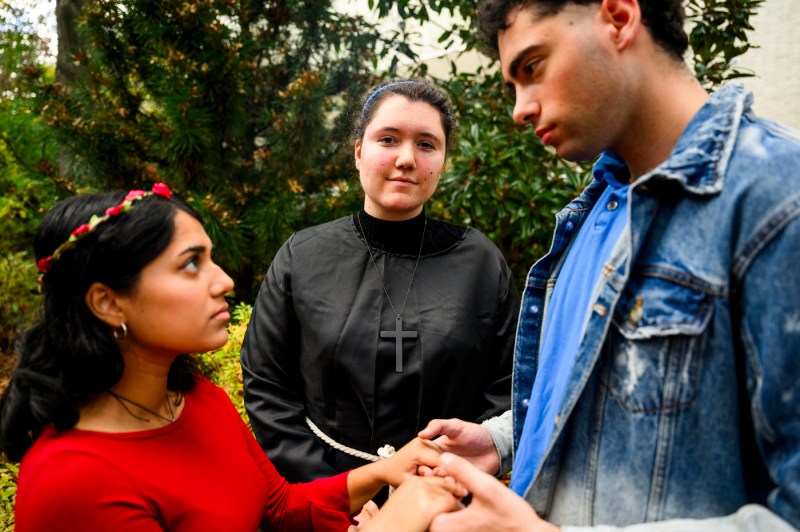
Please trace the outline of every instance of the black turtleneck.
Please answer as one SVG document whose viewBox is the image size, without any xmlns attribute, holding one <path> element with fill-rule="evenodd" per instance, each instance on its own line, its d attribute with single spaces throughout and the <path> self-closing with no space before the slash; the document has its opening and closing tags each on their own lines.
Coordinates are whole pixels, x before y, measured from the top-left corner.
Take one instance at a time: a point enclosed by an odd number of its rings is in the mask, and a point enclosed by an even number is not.
<svg viewBox="0 0 800 532">
<path fill-rule="evenodd" d="M 420 251 L 420 239 L 425 223 L 426 214 L 424 210 L 414 218 L 402 221 L 389 221 L 376 218 L 368 214 L 363 209 L 356 215 L 359 219 L 353 219 L 356 227 L 364 236 L 372 248 L 390 253 L 416 256 Z M 459 226 L 428 218 L 425 230 L 425 238 L 422 248 L 422 255 L 430 255 L 448 249 L 459 241 L 467 228 L 463 226 Z"/>
</svg>

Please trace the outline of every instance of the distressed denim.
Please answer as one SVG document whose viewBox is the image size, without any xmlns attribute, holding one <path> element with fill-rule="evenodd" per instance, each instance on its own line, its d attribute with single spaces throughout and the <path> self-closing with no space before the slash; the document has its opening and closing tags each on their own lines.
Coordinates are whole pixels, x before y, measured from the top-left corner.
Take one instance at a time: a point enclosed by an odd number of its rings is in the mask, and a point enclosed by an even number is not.
<svg viewBox="0 0 800 532">
<path fill-rule="evenodd" d="M 731 84 L 714 93 L 686 128 L 668 160 L 634 182 L 629 191 L 629 223 L 595 289 L 590 314 L 563 405 L 541 467 L 526 492 L 526 498 L 538 512 L 557 524 L 618 526 L 680 518 L 699 519 L 730 515 L 749 504 L 767 508 L 795 527 L 800 527 L 800 138 L 796 132 L 755 116 L 751 110 L 752 97 L 741 85 Z M 517 334 L 512 404 L 513 432 L 509 435 L 507 417 L 492 420 L 486 424 L 507 467 L 509 448 L 517 449 L 536 370 L 541 331 L 549 299 L 569 243 L 606 184 L 597 180 L 558 214 L 552 248 L 530 270 L 524 291 Z M 707 529 L 718 527 L 709 519 Z"/>
</svg>

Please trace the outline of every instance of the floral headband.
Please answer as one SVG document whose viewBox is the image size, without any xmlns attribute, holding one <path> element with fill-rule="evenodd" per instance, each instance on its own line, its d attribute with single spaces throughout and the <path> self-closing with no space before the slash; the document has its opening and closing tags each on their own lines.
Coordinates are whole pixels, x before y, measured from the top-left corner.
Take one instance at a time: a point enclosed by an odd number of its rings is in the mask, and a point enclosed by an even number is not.
<svg viewBox="0 0 800 532">
<path fill-rule="evenodd" d="M 101 224 L 123 213 L 132 210 L 134 202 L 146 197 L 154 194 L 162 196 L 166 198 L 170 198 L 172 194 L 168 186 L 163 183 L 155 183 L 149 193 L 142 190 L 131 190 L 120 204 L 106 209 L 104 216 L 93 215 L 88 222 L 81 225 L 71 232 L 70 237 L 62 244 L 49 256 L 41 259 L 37 262 L 37 266 L 40 273 L 39 282 L 44 274 L 51 268 L 53 261 L 58 260 L 63 253 L 74 246 L 76 242 L 88 234 L 92 232 Z"/>
</svg>

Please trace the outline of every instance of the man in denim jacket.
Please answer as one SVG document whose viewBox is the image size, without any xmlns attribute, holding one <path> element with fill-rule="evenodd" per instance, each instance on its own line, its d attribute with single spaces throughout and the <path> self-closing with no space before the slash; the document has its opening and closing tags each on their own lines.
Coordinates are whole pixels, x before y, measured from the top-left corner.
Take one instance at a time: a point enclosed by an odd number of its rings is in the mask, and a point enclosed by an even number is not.
<svg viewBox="0 0 800 532">
<path fill-rule="evenodd" d="M 603 153 L 594 170 L 596 180 L 558 215 L 552 249 L 529 272 L 524 292 L 516 344 L 512 411 L 481 426 L 454 420 L 435 420 L 421 433 L 463 458 L 445 453 L 441 472 L 455 477 L 474 493 L 467 509 L 437 517 L 430 530 L 548 530 L 592 525 L 631 526 L 633 530 L 789 530 L 800 525 L 800 138 L 796 133 L 752 114 L 752 96 L 734 83 L 708 96 L 681 59 L 687 46 L 680 0 L 487 0 L 481 5 L 479 20 L 484 39 L 499 55 L 504 78 L 515 93 L 514 121 L 531 125 L 537 135 L 567 160 L 586 160 Z M 508 472 L 514 450 L 511 486 L 521 498 L 486 475 Z"/>
</svg>

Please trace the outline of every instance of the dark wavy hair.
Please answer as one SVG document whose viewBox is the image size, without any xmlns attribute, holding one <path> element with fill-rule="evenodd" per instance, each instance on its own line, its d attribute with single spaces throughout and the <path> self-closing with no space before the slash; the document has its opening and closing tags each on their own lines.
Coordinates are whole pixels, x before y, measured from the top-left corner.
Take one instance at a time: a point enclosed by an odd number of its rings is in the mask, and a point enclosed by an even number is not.
<svg viewBox="0 0 800 532">
<path fill-rule="evenodd" d="M 498 34 L 508 27 L 507 20 L 510 13 L 519 8 L 532 8 L 538 16 L 544 17 L 557 14 L 565 7 L 571 4 L 586 5 L 600 2 L 600 0 L 483 0 L 478 8 L 478 36 L 485 46 L 487 54 L 496 58 L 499 54 L 498 43 Z M 681 0 L 639 0 L 643 23 L 649 31 L 655 42 L 675 59 L 682 61 L 689 44 L 688 37 L 684 29 L 685 11 Z"/>
<path fill-rule="evenodd" d="M 394 79 L 372 88 L 364 96 L 356 113 L 353 117 L 353 134 L 354 140 L 362 140 L 366 129 L 383 101 L 391 95 L 401 95 L 413 102 L 424 102 L 429 104 L 439 111 L 443 128 L 445 133 L 446 147 L 448 151 L 455 141 L 455 134 L 457 127 L 457 121 L 453 113 L 451 100 L 443 91 L 431 83 L 421 78 L 411 78 L 407 79 Z"/>
<path fill-rule="evenodd" d="M 123 374 L 124 362 L 110 327 L 95 316 L 85 303 L 85 294 L 92 283 L 100 282 L 121 293 L 130 293 L 135 289 L 142 269 L 162 253 L 172 240 L 176 210 L 182 210 L 199 220 L 198 215 L 180 199 L 151 195 L 137 201 L 130 210 L 99 225 L 58 258 L 41 280 L 42 295 L 37 322 L 23 334 L 16 347 L 18 361 L 7 388 L 0 401 L 0 449 L 13 461 L 21 460 L 45 425 L 53 425 L 58 431 L 73 427 L 79 419 L 79 408 L 117 383 Z M 118 205 L 127 194 L 123 190 L 78 196 L 61 201 L 44 217 L 34 242 L 36 260 L 50 256 L 56 248 L 68 239 L 72 231 L 95 215 L 102 216 L 107 208 Z M 197 375 L 204 373 L 194 357 L 183 355 L 175 360 L 169 372 L 168 388 L 185 393 L 194 387 Z"/>
</svg>

